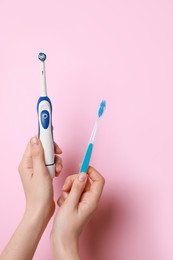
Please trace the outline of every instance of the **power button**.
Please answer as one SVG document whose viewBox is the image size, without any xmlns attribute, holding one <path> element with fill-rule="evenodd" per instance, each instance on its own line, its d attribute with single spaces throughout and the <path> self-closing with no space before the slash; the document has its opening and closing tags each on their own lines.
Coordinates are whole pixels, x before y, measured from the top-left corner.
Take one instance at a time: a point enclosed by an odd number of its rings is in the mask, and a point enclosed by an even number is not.
<svg viewBox="0 0 173 260">
<path fill-rule="evenodd" d="M 41 119 L 41 123 L 44 129 L 47 129 L 49 125 L 50 118 L 49 113 L 47 110 L 43 110 L 40 115 Z"/>
</svg>

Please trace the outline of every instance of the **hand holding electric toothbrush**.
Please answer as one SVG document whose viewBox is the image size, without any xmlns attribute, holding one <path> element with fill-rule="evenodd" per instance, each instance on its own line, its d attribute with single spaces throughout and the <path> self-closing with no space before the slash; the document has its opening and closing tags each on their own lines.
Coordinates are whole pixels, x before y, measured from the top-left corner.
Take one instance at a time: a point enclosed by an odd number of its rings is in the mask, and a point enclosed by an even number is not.
<svg viewBox="0 0 173 260">
<path fill-rule="evenodd" d="M 44 151 L 45 163 L 52 178 L 55 176 L 55 172 L 54 151 L 54 144 L 52 128 L 52 105 L 50 100 L 47 95 L 46 78 L 45 65 L 46 55 L 43 53 L 39 53 L 38 57 L 41 62 L 40 65 L 40 72 L 41 86 L 41 90 L 40 97 L 37 104 L 38 120 L 38 136 L 41 141 Z"/>
</svg>

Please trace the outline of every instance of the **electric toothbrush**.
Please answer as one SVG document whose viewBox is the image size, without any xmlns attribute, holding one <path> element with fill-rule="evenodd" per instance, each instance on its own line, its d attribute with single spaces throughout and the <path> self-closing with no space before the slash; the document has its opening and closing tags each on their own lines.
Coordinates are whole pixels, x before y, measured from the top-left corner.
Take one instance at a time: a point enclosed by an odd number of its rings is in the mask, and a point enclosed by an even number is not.
<svg viewBox="0 0 173 260">
<path fill-rule="evenodd" d="M 97 115 L 97 119 L 96 119 L 92 133 L 90 137 L 89 143 L 83 159 L 83 161 L 80 169 L 80 173 L 84 172 L 85 173 L 87 172 L 91 156 L 93 148 L 94 141 L 96 134 L 98 126 L 99 119 L 103 114 L 105 110 L 106 106 L 106 102 L 103 100 L 102 100 L 99 107 Z"/>
<path fill-rule="evenodd" d="M 45 65 L 46 55 L 43 53 L 39 53 L 38 57 L 41 62 L 40 63 L 40 74 L 41 86 L 40 97 L 38 100 L 37 106 L 38 120 L 38 137 L 41 141 L 43 147 L 45 160 L 45 164 L 47 167 L 51 177 L 53 178 L 55 176 L 55 172 L 54 151 L 54 144 L 52 128 L 52 105 L 50 100 L 48 96 L 47 95 L 46 78 Z"/>
</svg>

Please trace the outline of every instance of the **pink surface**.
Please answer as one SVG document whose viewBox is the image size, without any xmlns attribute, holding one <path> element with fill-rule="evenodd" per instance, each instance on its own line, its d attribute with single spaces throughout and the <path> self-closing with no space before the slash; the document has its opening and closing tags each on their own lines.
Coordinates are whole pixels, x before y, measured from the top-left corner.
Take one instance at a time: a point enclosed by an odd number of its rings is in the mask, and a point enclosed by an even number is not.
<svg viewBox="0 0 173 260">
<path fill-rule="evenodd" d="M 6 244 L 23 214 L 25 203 L 24 195 L 17 168 L 27 142 L 37 131 L 36 101 L 39 95 L 39 63 L 37 59 L 38 52 L 43 50 L 47 55 L 47 78 L 49 95 L 53 103 L 54 137 L 64 151 L 63 156 L 64 167 L 61 177 L 54 181 L 55 190 L 55 197 L 59 195 L 60 188 L 66 175 L 71 174 L 79 170 L 79 164 L 82 159 L 95 118 L 97 107 L 103 97 L 107 102 L 107 110 L 100 123 L 91 163 L 106 177 L 106 184 L 100 207 L 86 229 L 81 241 L 81 251 L 82 259 L 107 260 L 169 260 L 173 259 L 173 138 L 173 124 L 172 120 L 173 106 L 173 37 L 172 33 L 173 23 L 173 2 L 169 0 L 123 1 L 104 0 L 72 1 L 32 1 L 6 1 L 0 0 L 0 45 L 1 49 L 0 60 L 0 108 L 1 114 L 0 147 L 1 172 L 0 177 L 0 250 Z M 49 241 L 50 223 L 40 243 L 34 258 L 43 260 L 52 259 Z"/>
</svg>

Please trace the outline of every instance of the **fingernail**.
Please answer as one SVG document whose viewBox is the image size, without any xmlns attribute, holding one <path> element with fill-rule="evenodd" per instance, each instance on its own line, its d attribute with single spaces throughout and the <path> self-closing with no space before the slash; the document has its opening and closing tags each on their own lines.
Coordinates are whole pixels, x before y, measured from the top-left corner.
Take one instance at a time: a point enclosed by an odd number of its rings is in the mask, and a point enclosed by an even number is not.
<svg viewBox="0 0 173 260">
<path fill-rule="evenodd" d="M 38 145 L 39 141 L 38 143 L 38 138 L 34 137 L 31 139 L 31 145 L 33 146 Z"/>
<path fill-rule="evenodd" d="M 61 172 L 62 170 L 62 165 L 60 163 L 57 167 L 57 172 Z"/>
<path fill-rule="evenodd" d="M 78 178 L 79 181 L 81 182 L 85 182 L 85 181 L 87 177 L 86 173 L 79 173 Z"/>
</svg>

